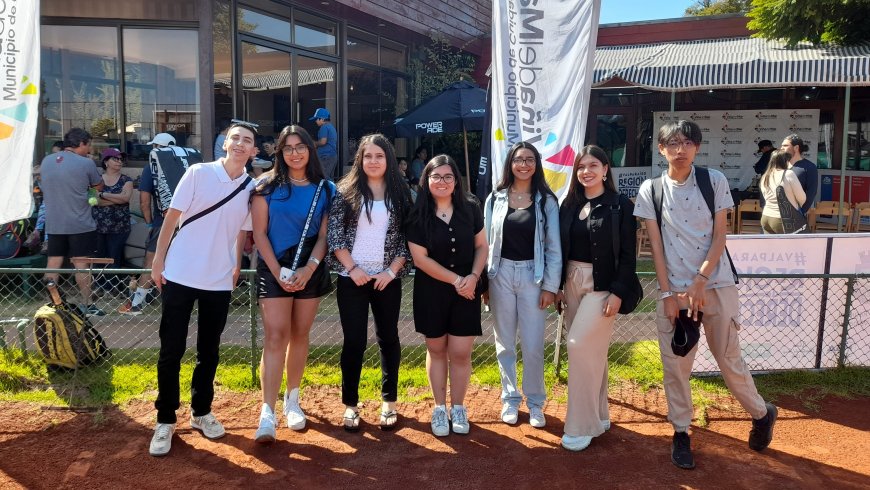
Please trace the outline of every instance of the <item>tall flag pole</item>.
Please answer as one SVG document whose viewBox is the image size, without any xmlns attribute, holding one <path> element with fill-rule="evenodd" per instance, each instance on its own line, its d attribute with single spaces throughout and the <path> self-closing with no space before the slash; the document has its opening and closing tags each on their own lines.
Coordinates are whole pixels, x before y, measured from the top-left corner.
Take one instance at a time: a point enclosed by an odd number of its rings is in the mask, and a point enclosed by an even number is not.
<svg viewBox="0 0 870 490">
<path fill-rule="evenodd" d="M 0 224 L 28 217 L 31 213 L 32 201 L 32 163 L 38 115 L 40 68 L 40 4 L 39 0 L 13 2 L 0 0 L 0 57 L 3 67 L 3 75 L 0 81 L 0 197 Z"/>
<path fill-rule="evenodd" d="M 487 85 L 486 106 L 487 110 L 483 128 L 483 136 L 481 140 L 480 160 L 478 166 L 478 176 L 475 193 L 482 203 L 483 203 L 493 187 L 490 175 L 491 169 L 491 140 L 487 135 L 491 134 L 492 120 L 491 98 L 492 90 L 492 83 L 491 79 Z"/>
<path fill-rule="evenodd" d="M 493 186 L 501 179 L 502 165 L 510 146 L 521 141 L 531 142 L 541 153 L 546 181 L 560 199 L 566 194 L 575 156 L 584 143 L 601 0 L 493 0 L 493 23 L 492 124 L 490 132 L 492 162 L 491 173 Z"/>
</svg>

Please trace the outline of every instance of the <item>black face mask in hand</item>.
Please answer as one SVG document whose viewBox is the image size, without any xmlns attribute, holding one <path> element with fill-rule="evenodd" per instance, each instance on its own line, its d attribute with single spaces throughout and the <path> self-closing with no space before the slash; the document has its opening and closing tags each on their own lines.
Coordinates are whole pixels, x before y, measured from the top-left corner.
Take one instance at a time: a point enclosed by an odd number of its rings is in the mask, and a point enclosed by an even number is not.
<svg viewBox="0 0 870 490">
<path fill-rule="evenodd" d="M 675 322 L 675 326 L 671 344 L 672 351 L 678 356 L 685 357 L 698 343 L 700 336 L 700 326 L 704 312 L 697 312 L 698 319 L 694 320 L 689 314 L 688 310 L 682 308 Z"/>
</svg>

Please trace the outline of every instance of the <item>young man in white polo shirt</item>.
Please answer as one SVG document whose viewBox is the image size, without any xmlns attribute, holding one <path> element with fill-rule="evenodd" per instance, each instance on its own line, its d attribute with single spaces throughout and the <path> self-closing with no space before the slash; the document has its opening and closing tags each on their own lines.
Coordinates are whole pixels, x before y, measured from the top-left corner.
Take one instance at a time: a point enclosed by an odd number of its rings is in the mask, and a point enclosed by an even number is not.
<svg viewBox="0 0 870 490">
<path fill-rule="evenodd" d="M 176 421 L 175 411 L 179 408 L 179 384 L 180 363 L 185 350 L 189 323 L 194 303 L 198 303 L 197 361 L 191 384 L 191 426 L 201 431 L 206 438 L 215 439 L 225 436 L 224 428 L 211 412 L 214 390 L 213 382 L 219 358 L 220 337 L 226 323 L 232 293 L 239 275 L 241 253 L 246 229 L 250 231 L 249 199 L 254 183 L 245 172 L 245 164 L 258 152 L 255 142 L 257 129 L 248 123 L 234 123 L 229 129 L 223 146 L 228 155 L 216 161 L 190 167 L 179 182 L 163 222 L 152 266 L 152 278 L 162 294 L 162 314 L 159 332 L 161 345 L 157 369 L 158 374 L 157 423 L 149 451 L 152 456 L 163 456 L 169 452 Z M 202 213 L 235 193 L 233 197 L 208 213 Z M 182 226 L 173 239 L 177 225 Z"/>
<path fill-rule="evenodd" d="M 660 295 L 657 305 L 657 330 L 664 375 L 663 383 L 668 404 L 668 418 L 675 430 L 672 446 L 672 462 L 681 469 L 695 468 L 688 432 L 693 413 L 692 399 L 689 381 L 697 346 L 683 358 L 673 352 L 671 342 L 680 310 L 687 310 L 688 315 L 697 320 L 700 313 L 707 342 L 728 388 L 753 419 L 749 440 L 749 447 L 760 452 L 771 442 L 777 410 L 772 404 L 766 403 L 759 394 L 740 350 L 738 331 L 739 296 L 729 260 L 725 254 L 726 230 L 726 211 L 733 206 L 726 176 L 714 169 L 707 169 L 709 184 L 700 181 L 704 175 L 692 164 L 702 141 L 701 128 L 694 122 L 682 120 L 662 126 L 658 135 L 658 151 L 668 160 L 668 171 L 662 175 L 661 189 L 653 192 L 653 179 L 645 181 L 640 187 L 634 215 L 645 220 L 650 238 Z M 710 210 L 701 188 L 710 186 L 712 193 L 714 215 Z M 660 203 L 661 221 L 659 225 L 657 211 Z"/>
</svg>

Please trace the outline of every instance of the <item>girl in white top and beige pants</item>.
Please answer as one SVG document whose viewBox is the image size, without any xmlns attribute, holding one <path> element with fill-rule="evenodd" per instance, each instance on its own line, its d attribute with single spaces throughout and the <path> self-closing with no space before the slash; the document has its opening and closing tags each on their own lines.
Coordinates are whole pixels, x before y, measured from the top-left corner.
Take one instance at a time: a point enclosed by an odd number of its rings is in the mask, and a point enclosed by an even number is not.
<svg viewBox="0 0 870 490">
<path fill-rule="evenodd" d="M 785 233 L 780 211 L 776 190 L 779 185 L 783 186 L 786 196 L 793 207 L 800 210 L 806 199 L 806 195 L 794 171 L 788 168 L 789 155 L 781 151 L 775 151 L 771 156 L 768 168 L 761 177 L 759 183 L 763 206 L 760 224 L 765 234 L 781 234 Z"/>
</svg>

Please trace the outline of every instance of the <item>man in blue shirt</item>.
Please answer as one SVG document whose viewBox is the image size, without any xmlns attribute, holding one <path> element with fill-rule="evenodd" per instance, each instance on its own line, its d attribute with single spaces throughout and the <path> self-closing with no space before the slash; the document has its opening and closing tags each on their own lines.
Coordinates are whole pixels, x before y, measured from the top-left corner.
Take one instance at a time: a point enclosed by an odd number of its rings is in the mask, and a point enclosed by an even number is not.
<svg viewBox="0 0 870 490">
<path fill-rule="evenodd" d="M 316 141 L 317 153 L 325 175 L 327 179 L 333 180 L 335 177 L 334 173 L 338 162 L 337 141 L 337 131 L 330 121 L 331 113 L 325 108 L 318 108 L 309 120 L 315 121 L 319 128 Z"/>
</svg>

